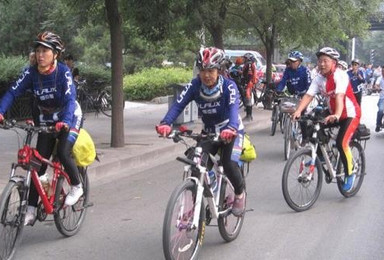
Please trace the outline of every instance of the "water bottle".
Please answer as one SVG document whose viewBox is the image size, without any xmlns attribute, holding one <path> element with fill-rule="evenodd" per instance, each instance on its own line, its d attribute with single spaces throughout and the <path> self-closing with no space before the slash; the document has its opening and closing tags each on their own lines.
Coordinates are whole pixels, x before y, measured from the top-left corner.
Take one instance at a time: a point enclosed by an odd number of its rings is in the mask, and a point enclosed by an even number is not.
<svg viewBox="0 0 384 260">
<path fill-rule="evenodd" d="M 215 172 L 212 170 L 211 169 L 208 173 L 209 178 L 210 182 L 210 186 L 213 192 L 215 192 L 217 187 L 216 187 L 217 185 Z"/>
</svg>

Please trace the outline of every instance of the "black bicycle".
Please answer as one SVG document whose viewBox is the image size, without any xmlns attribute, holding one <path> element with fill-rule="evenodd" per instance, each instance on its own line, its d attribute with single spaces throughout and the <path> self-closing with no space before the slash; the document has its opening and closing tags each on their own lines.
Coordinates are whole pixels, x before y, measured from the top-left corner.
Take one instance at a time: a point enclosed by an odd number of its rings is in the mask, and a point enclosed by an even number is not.
<svg viewBox="0 0 384 260">
<path fill-rule="evenodd" d="M 326 127 L 323 123 L 324 117 L 316 112 L 316 114 L 303 116 L 300 120 L 304 120 L 308 126 L 307 133 L 311 136 L 309 145 L 301 149 L 291 156 L 287 162 L 284 169 L 282 179 L 282 189 L 285 201 L 294 210 L 299 212 L 307 210 L 315 203 L 319 196 L 322 186 L 323 176 L 328 184 L 333 182 L 337 183 L 338 189 L 343 196 L 348 198 L 354 196 L 359 190 L 366 174 L 365 169 L 365 154 L 361 142 L 365 142 L 369 137 L 356 132 L 349 145 L 351 149 L 353 166 L 352 173 L 357 175 L 354 184 L 351 190 L 347 191 L 343 190 L 343 186 L 345 178 L 343 165 L 340 159 L 340 155 L 336 145 L 336 138 L 338 129 L 334 127 Z"/>
<path fill-rule="evenodd" d="M 96 114 L 101 113 L 111 118 L 112 112 L 112 96 L 110 88 L 105 88 L 99 89 L 92 91 L 87 84 L 86 79 L 78 83 L 77 95 L 77 99 L 79 102 L 83 112 L 91 112 L 95 110 Z"/>
</svg>

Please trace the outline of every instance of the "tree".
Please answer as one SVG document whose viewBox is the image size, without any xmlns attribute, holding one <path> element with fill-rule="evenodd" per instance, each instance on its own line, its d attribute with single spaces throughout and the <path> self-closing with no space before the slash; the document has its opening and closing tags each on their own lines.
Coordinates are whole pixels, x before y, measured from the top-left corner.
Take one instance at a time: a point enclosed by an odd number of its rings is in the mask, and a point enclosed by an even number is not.
<svg viewBox="0 0 384 260">
<path fill-rule="evenodd" d="M 288 0 L 237 0 L 231 6 L 228 14 L 243 21 L 258 34 L 265 47 L 267 64 L 267 82 L 270 83 L 272 79 L 271 75 L 272 69 L 272 57 L 276 44 L 283 46 L 288 46 L 307 47 L 330 45 L 341 48 L 340 39 L 347 39 L 352 35 L 361 35 L 369 26 L 367 18 L 378 5 L 379 0 L 370 1 L 348 0 L 313 1 L 301 0 L 292 1 Z"/>
<path fill-rule="evenodd" d="M 124 138 L 124 110 L 123 101 L 124 103 L 123 94 L 123 69 L 122 45 L 123 47 L 121 28 L 121 17 L 118 10 L 118 0 L 105 0 L 105 5 L 107 13 L 108 21 L 110 29 L 111 44 L 112 72 L 112 124 L 111 147 L 122 147 L 125 145 Z"/>
</svg>

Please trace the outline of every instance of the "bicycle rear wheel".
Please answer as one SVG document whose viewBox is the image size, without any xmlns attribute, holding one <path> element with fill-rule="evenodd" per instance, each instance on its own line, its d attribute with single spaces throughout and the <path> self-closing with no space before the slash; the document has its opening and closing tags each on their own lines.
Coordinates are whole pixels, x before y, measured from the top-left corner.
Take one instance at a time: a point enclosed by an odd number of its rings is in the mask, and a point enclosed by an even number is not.
<svg viewBox="0 0 384 260">
<path fill-rule="evenodd" d="M 276 131 L 277 124 L 279 120 L 279 116 L 278 105 L 276 105 L 273 107 L 271 119 L 272 123 L 271 128 L 271 136 L 275 136 L 274 135 Z"/>
<path fill-rule="evenodd" d="M 21 182 L 16 182 L 10 181 L 6 186 L 3 191 L 1 195 L 0 204 L 0 212 L 1 216 L 0 225 L 0 259 L 11 259 L 14 255 L 17 248 L 20 243 L 22 235 L 24 224 L 24 218 L 22 202 L 23 198 L 23 190 L 24 184 Z"/>
<path fill-rule="evenodd" d="M 205 223 L 204 207 L 203 203 L 201 204 L 200 215 L 197 228 L 192 226 L 194 214 L 196 209 L 195 204 L 197 188 L 196 184 L 192 180 L 188 180 L 178 186 L 174 191 L 169 199 L 163 222 L 163 250 L 165 259 L 197 259 L 204 237 Z"/>
<path fill-rule="evenodd" d="M 282 179 L 282 189 L 285 201 L 294 210 L 298 212 L 304 211 L 310 208 L 315 203 L 319 196 L 322 186 L 323 176 L 320 163 L 317 158 L 313 170 L 310 164 L 312 160 L 311 151 L 309 148 L 303 148 L 293 155 L 287 162 L 284 169 Z"/>
<path fill-rule="evenodd" d="M 89 182 L 87 172 L 87 168 L 79 167 L 79 174 L 80 178 L 83 188 L 84 193 L 80 198 L 77 203 L 72 206 L 67 206 L 64 204 L 66 196 L 70 190 L 70 186 L 64 177 L 60 176 L 58 179 L 55 194 L 55 209 L 54 220 L 56 227 L 61 234 L 68 237 L 76 234 L 80 229 L 82 223 L 85 217 L 88 204 L 89 188 Z"/>
<path fill-rule="evenodd" d="M 238 217 L 232 214 L 230 209 L 231 209 L 234 202 L 235 196 L 234 191 L 224 178 L 221 185 L 220 196 L 219 207 L 220 211 L 227 211 L 222 214 L 221 213 L 218 219 L 218 226 L 220 234 L 225 241 L 230 242 L 236 239 L 240 233 L 243 224 L 245 213 Z"/>
<path fill-rule="evenodd" d="M 112 96 L 110 92 L 106 90 L 102 91 L 98 98 L 99 106 L 100 111 L 105 115 L 109 117 L 113 116 L 112 115 Z"/>
<path fill-rule="evenodd" d="M 356 177 L 353 188 L 349 191 L 345 191 L 343 190 L 344 178 L 337 178 L 338 189 L 343 196 L 347 198 L 351 197 L 357 194 L 357 193 L 360 189 L 364 179 L 365 171 L 365 154 L 363 149 L 360 143 L 354 141 L 350 143 L 351 152 L 352 154 L 353 168 L 352 172 L 357 175 L 356 176 Z M 344 172 L 344 168 L 342 163 L 340 161 L 337 172 L 339 173 Z"/>
</svg>

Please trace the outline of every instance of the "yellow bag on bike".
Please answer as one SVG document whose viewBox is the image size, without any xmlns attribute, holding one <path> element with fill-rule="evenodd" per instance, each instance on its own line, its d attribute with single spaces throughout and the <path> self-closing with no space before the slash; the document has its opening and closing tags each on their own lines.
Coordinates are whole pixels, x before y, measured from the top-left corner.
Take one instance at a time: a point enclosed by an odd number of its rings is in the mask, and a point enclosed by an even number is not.
<svg viewBox="0 0 384 260">
<path fill-rule="evenodd" d="M 87 166 L 94 162 L 94 161 L 96 157 L 96 151 L 94 143 L 91 137 L 87 131 L 85 129 L 81 128 L 79 132 L 79 134 L 75 143 L 72 150 L 73 155 L 77 165 L 82 167 Z"/>
<path fill-rule="evenodd" d="M 257 154 L 254 146 L 251 142 L 250 138 L 248 134 L 244 134 L 244 138 L 243 145 L 242 153 L 240 157 L 241 160 L 244 161 L 249 162 L 257 158 Z"/>
</svg>

